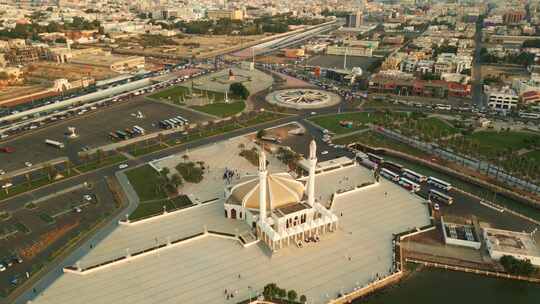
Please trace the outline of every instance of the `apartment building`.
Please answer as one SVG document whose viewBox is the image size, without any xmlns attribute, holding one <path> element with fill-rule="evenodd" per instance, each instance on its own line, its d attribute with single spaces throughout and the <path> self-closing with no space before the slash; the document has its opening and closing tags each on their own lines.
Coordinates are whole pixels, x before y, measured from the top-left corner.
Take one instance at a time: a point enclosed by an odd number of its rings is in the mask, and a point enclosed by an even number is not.
<svg viewBox="0 0 540 304">
<path fill-rule="evenodd" d="M 489 88 L 488 93 L 487 91 L 488 105 L 489 107 L 495 110 L 502 111 L 507 111 L 515 108 L 518 106 L 519 98 L 518 94 L 514 90 L 509 87 L 503 87 L 499 89 L 495 88 Z"/>
</svg>

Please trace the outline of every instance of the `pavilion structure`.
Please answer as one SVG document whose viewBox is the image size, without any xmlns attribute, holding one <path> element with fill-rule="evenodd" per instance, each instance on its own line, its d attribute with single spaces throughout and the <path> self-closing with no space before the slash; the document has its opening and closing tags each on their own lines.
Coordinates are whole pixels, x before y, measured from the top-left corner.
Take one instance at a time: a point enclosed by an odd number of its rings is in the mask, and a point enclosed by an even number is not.
<svg viewBox="0 0 540 304">
<path fill-rule="evenodd" d="M 316 153 L 316 144 L 314 140 L 310 143 L 309 164 L 309 176 L 306 183 L 295 179 L 288 173 L 281 173 L 269 174 L 267 170 L 267 162 L 265 152 L 261 151 L 259 155 L 259 164 L 258 177 L 240 183 L 226 189 L 226 199 L 224 205 L 226 218 L 245 220 L 256 232 L 257 237 L 265 243 L 273 252 L 292 244 L 301 245 L 307 239 L 318 239 L 321 234 L 335 231 L 338 226 L 338 218 L 333 212 L 322 205 L 315 198 L 315 171 L 317 162 Z"/>
</svg>

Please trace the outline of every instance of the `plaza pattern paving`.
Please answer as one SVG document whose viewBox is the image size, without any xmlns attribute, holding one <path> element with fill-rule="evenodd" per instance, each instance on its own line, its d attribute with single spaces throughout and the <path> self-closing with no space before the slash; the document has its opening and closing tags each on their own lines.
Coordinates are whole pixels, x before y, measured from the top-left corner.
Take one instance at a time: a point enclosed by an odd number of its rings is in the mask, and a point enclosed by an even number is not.
<svg viewBox="0 0 540 304">
<path fill-rule="evenodd" d="M 149 256 L 139 258 L 85 275 L 65 273 L 32 303 L 131 303 L 232 303 L 249 298 L 250 290 L 260 292 L 265 284 L 273 282 L 287 289 L 294 289 L 308 297 L 310 303 L 325 303 L 339 294 L 367 284 L 378 274 L 382 276 L 388 274 L 392 264 L 392 234 L 429 224 L 429 215 L 423 200 L 394 184 L 383 179 L 378 185 L 339 196 L 333 206 L 334 211 L 340 218 L 340 227 L 336 232 L 324 235 L 319 243 L 308 243 L 302 249 L 292 245 L 273 255 L 261 244 L 245 248 L 236 241 L 209 236 L 159 251 Z M 90 261 L 91 257 L 97 257 L 143 242 L 151 243 L 156 233 L 162 236 L 172 233 L 188 233 L 201 230 L 204 222 L 218 229 L 235 229 L 243 224 L 225 219 L 220 208 L 221 202 L 133 227 L 119 227 L 82 260 Z M 334 184 L 346 174 L 352 177 L 358 172 L 342 169 L 320 175 L 329 183 L 334 179 Z M 225 300 L 224 289 L 235 294 L 234 300 Z M 360 167 L 354 167 L 359 171 L 370 172 Z"/>
</svg>

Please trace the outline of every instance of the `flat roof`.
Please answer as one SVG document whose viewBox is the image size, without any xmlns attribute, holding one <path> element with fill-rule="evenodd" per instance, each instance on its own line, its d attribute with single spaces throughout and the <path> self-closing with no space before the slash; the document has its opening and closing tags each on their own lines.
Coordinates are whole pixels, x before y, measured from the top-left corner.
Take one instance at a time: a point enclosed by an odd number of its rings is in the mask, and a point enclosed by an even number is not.
<svg viewBox="0 0 540 304">
<path fill-rule="evenodd" d="M 540 249 L 529 233 L 520 232 L 491 228 L 483 228 L 484 234 L 491 246 L 492 250 L 514 254 L 530 256 L 540 256 Z"/>
<path fill-rule="evenodd" d="M 428 211 L 421 198 L 390 182 L 383 180 L 375 186 L 338 197 L 332 210 L 340 216 L 340 229 L 332 233 L 321 235 L 321 242 L 305 244 L 301 249 L 293 245 L 283 249 L 271 256 L 263 243 L 245 248 L 236 241 L 212 236 L 203 237 L 144 256 L 83 275 L 64 273 L 31 303 L 75 304 L 79 303 L 152 304 L 194 303 L 209 304 L 227 302 L 223 290 L 236 293 L 233 302 L 248 299 L 250 294 L 262 292 L 265 285 L 271 282 L 306 295 L 311 303 L 326 303 L 340 292 L 348 292 L 371 281 L 375 273 L 386 275 L 392 265 L 392 234 L 430 224 Z M 155 245 L 155 236 L 164 239 L 167 235 L 202 231 L 203 225 L 208 224 L 210 230 L 221 231 L 244 227 L 250 229 L 243 221 L 228 219 L 223 216 L 223 205 L 215 203 L 133 226 L 119 226 L 104 240 L 96 245 L 82 260 L 98 260 L 113 252 L 124 252 L 126 247 L 132 248 L 144 245 Z M 355 172 L 348 168 L 322 174 L 320 182 L 337 181 L 345 176 L 350 179 L 369 170 L 355 165 Z"/>
</svg>

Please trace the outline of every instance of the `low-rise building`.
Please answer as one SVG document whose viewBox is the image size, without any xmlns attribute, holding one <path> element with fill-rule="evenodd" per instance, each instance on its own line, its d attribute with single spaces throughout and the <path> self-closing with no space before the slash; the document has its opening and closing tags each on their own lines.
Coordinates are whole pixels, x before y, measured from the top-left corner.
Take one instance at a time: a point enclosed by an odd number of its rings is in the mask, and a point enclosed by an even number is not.
<svg viewBox="0 0 540 304">
<path fill-rule="evenodd" d="M 342 55 L 353 56 L 362 56 L 371 57 L 374 51 L 370 48 L 359 47 L 343 46 L 337 46 L 333 45 L 335 46 L 328 46 L 326 52 L 329 55 L 337 55 L 344 56 Z"/>
<path fill-rule="evenodd" d="M 522 260 L 529 260 L 534 265 L 540 266 L 540 249 L 531 234 L 522 232 L 517 232 L 499 229 L 489 228 L 483 228 L 483 236 L 489 253 L 491 258 L 497 260 L 506 255 Z"/>
<path fill-rule="evenodd" d="M 241 10 L 233 9 L 229 9 L 231 10 L 209 10 L 207 11 L 207 15 L 208 19 L 213 20 L 225 19 L 236 20 L 243 20 L 244 18 L 244 12 Z"/>
<path fill-rule="evenodd" d="M 488 106 L 494 110 L 503 111 L 508 111 L 512 109 L 517 108 L 519 100 L 519 97 L 515 90 L 514 90 L 509 87 L 504 87 L 499 89 L 495 88 L 489 88 L 487 92 Z"/>
</svg>

